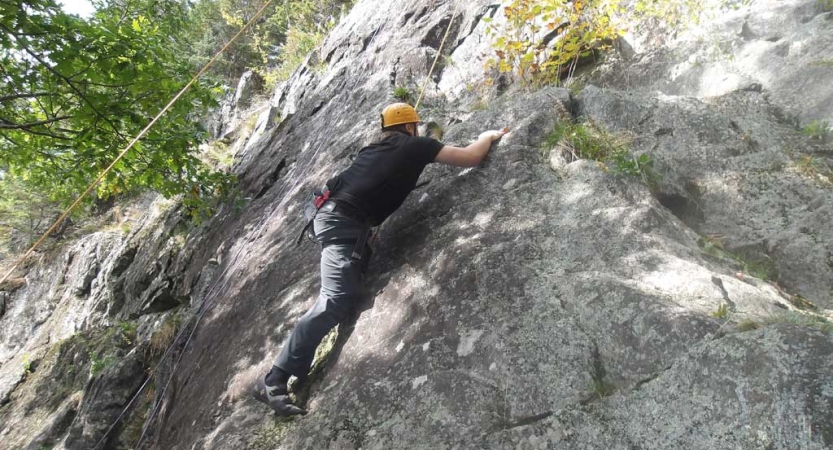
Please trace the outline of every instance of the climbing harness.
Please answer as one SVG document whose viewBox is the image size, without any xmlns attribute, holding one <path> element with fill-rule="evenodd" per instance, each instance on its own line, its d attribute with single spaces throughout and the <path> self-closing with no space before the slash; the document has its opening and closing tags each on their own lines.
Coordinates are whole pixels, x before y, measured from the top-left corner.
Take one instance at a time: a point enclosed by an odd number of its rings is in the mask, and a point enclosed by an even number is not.
<svg viewBox="0 0 833 450">
<path fill-rule="evenodd" d="M 148 376 L 124 408 L 97 443 L 92 450 L 98 449 L 107 439 L 118 424 L 137 401 L 156 373 L 180 340 L 188 332 L 181 351 L 171 370 L 170 376 L 158 396 L 159 400 L 151 413 L 146 420 L 146 424 L 152 422 L 162 406 L 164 397 L 187 347 L 203 318 L 221 291 L 230 278 L 224 276 L 235 263 L 226 266 L 219 276 L 223 283 L 214 283 L 207 293 L 199 310 L 190 320 L 196 318 L 195 322 L 189 333 L 188 326 L 183 326 L 172 343 L 162 355 L 156 367 Z M 274 0 L 267 0 L 258 11 L 215 55 L 149 123 L 56 221 L 32 247 L 17 261 L 0 281 L 1 283 L 11 276 L 24 260 L 36 250 L 42 243 L 66 218 L 127 153 L 196 81 L 203 75 L 241 34 L 256 21 Z M 415 109 L 418 107 L 428 82 L 436 66 L 440 54 L 458 10 L 459 4 L 457 4 L 434 61 L 415 105 Z M 140 447 L 150 427 L 145 427 L 134 447 Z M 315 210 L 324 207 L 330 199 L 328 195 Z M 232 258 L 235 262 L 244 248 L 240 247 Z M 369 44 L 373 43 L 379 30 L 377 27 Z M 263 221 L 260 227 L 265 228 L 267 221 Z M 354 247 L 353 257 L 357 253 Z"/>
<path fill-rule="evenodd" d="M 306 221 L 307 221 L 300 234 L 296 244 L 300 244 L 306 236 L 311 241 L 315 242 L 314 221 L 317 214 L 330 197 L 332 191 L 328 188 L 325 188 L 323 192 L 319 191 L 315 191 L 313 194 L 313 199 L 304 206 L 303 214 Z"/>
<path fill-rule="evenodd" d="M 412 123 L 421 121 L 416 110 L 419 105 L 439 59 L 459 9 L 459 2 L 455 2 L 455 7 L 431 67 L 421 89 L 414 107 L 404 103 L 397 103 L 387 106 L 382 113 L 382 127 L 391 126 L 406 123 Z M 353 259 L 361 260 L 365 246 L 374 242 L 378 236 L 378 232 L 372 234 L 372 228 L 367 217 L 363 217 L 359 199 L 347 199 L 343 197 L 352 197 L 345 193 L 336 193 L 334 207 L 340 212 L 364 224 L 367 229 L 367 233 L 363 233 L 357 241 L 352 255 Z M 304 207 L 304 216 L 306 223 L 301 232 L 297 241 L 300 244 L 306 236 L 315 243 L 314 221 L 317 214 L 328 201 L 332 204 L 331 195 L 334 191 L 329 185 L 329 180 L 327 189 L 322 192 L 316 191 L 313 195 L 313 200 Z M 378 27 L 371 39 L 371 44 L 379 30 Z"/>
<path fill-rule="evenodd" d="M 318 212 L 335 212 L 353 220 L 362 225 L 362 231 L 357 238 L 347 238 L 329 242 L 328 243 L 355 243 L 351 258 L 357 261 L 361 260 L 364 254 L 365 247 L 374 235 L 373 231 L 374 219 L 367 213 L 365 208 L 360 206 L 362 202 L 357 198 L 349 194 L 337 190 L 336 178 L 327 181 L 327 185 L 323 191 L 316 191 L 313 195 L 313 199 L 304 206 L 304 216 L 306 223 L 297 240 L 298 245 L 306 238 L 315 243 L 320 243 L 314 231 L 314 222 Z"/>
</svg>

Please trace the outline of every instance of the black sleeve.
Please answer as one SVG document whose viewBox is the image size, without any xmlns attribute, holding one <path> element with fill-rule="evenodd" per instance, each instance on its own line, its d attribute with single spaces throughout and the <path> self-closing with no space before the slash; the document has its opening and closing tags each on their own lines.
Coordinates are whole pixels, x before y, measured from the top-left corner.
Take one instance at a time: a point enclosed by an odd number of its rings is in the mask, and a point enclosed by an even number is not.
<svg viewBox="0 0 833 450">
<path fill-rule="evenodd" d="M 426 137 L 415 137 L 410 140 L 408 151 L 410 155 L 413 155 L 415 162 L 424 165 L 434 162 L 438 154 L 444 145 L 444 144 L 432 138 Z"/>
</svg>

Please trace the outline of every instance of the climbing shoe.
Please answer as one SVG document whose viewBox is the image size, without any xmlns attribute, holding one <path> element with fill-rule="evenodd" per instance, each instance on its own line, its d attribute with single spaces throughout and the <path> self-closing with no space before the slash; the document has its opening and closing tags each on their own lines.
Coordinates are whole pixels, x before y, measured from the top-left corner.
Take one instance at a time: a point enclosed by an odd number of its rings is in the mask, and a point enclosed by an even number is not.
<svg viewBox="0 0 833 450">
<path fill-rule="evenodd" d="M 291 399 L 288 395 L 286 385 L 272 386 L 267 386 L 264 380 L 260 380 L 253 388 L 252 394 L 255 399 L 270 406 L 277 415 L 283 416 L 306 415 L 307 411 L 291 403 Z"/>
</svg>

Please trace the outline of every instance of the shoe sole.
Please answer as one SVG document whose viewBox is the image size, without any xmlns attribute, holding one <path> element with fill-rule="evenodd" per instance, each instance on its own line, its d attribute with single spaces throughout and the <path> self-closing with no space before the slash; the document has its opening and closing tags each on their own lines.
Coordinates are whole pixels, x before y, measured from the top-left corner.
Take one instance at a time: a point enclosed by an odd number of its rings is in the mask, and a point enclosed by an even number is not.
<svg viewBox="0 0 833 450">
<path fill-rule="evenodd" d="M 266 387 L 264 381 L 262 379 L 253 385 L 251 392 L 253 398 L 258 401 L 270 407 L 277 416 L 305 415 L 309 412 L 290 403 L 281 403 L 277 405 L 280 400 L 276 400 L 274 405 L 269 399 L 266 393 Z M 295 408 L 300 412 L 294 413 L 287 413 L 288 409 Z"/>
<path fill-rule="evenodd" d="M 265 384 L 263 380 L 260 380 L 252 386 L 251 393 L 253 398 L 258 401 L 267 405 L 269 405 L 269 401 L 266 392 L 266 388 Z"/>
</svg>

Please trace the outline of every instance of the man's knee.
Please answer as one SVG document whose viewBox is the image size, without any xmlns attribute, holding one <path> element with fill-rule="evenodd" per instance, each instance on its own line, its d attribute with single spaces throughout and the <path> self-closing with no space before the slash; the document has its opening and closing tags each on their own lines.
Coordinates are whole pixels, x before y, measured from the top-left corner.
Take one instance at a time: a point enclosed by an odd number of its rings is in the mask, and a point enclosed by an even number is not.
<svg viewBox="0 0 833 450">
<path fill-rule="evenodd" d="M 320 296 L 316 303 L 298 322 L 305 325 L 337 323 L 345 317 L 352 309 L 350 304 L 343 299 L 338 299 L 339 301 L 324 296 Z"/>
</svg>

